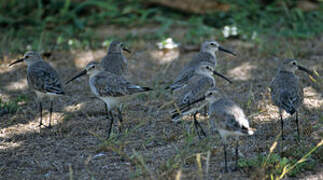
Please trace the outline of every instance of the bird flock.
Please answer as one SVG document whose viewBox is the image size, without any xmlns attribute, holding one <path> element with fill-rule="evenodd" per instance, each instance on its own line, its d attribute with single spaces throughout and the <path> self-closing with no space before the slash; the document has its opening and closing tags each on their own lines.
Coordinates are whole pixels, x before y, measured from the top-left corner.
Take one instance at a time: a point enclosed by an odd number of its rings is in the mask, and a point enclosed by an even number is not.
<svg viewBox="0 0 323 180">
<path fill-rule="evenodd" d="M 231 136 L 235 138 L 236 142 L 236 167 L 237 169 L 238 156 L 239 136 L 246 136 L 255 134 L 255 129 L 250 127 L 249 121 L 242 108 L 232 100 L 226 96 L 216 84 L 214 74 L 231 83 L 232 81 L 216 70 L 217 60 L 216 53 L 220 51 L 236 56 L 235 53 L 223 47 L 217 41 L 206 41 L 202 43 L 200 50 L 184 68 L 180 71 L 175 79 L 170 85 L 164 88 L 174 98 L 173 105 L 169 111 L 169 116 L 174 123 L 179 122 L 185 116 L 189 115 L 193 116 L 194 122 L 194 127 L 199 138 L 208 136 L 206 132 L 199 123 L 197 119 L 197 114 L 203 111 L 208 117 L 210 124 L 210 134 L 219 133 L 223 141 L 225 164 L 224 170 L 228 172 L 227 157 L 227 138 Z M 127 60 L 122 51 L 131 52 L 121 41 L 113 41 L 110 45 L 107 55 L 99 62 L 92 61 L 85 66 L 83 70 L 70 79 L 66 81 L 64 86 L 68 86 L 72 81 L 84 75 L 89 75 L 89 85 L 92 93 L 99 99 L 105 103 L 106 114 L 109 124 L 107 131 L 107 138 L 111 137 L 110 136 L 114 120 L 114 112 L 119 120 L 119 130 L 121 133 L 123 120 L 122 113 L 123 104 L 127 102 L 138 93 L 143 93 L 154 90 L 149 87 L 144 87 L 128 81 L 125 77 L 128 71 Z M 27 63 L 27 78 L 28 86 L 36 93 L 40 116 L 39 127 L 51 128 L 53 105 L 53 99 L 58 96 L 65 95 L 63 84 L 58 74 L 53 67 L 43 60 L 39 53 L 33 51 L 29 51 L 24 54 L 24 57 L 13 62 L 9 66 L 22 62 Z M 283 131 L 284 123 L 282 116 L 283 110 L 291 115 L 295 114 L 295 116 L 298 138 L 300 138 L 300 134 L 298 116 L 298 110 L 303 101 L 303 95 L 298 78 L 295 74 L 295 70 L 301 70 L 312 76 L 314 72 L 301 65 L 294 59 L 285 59 L 280 63 L 277 73 L 274 77 L 270 85 L 272 102 L 279 110 L 281 125 L 281 136 L 283 141 L 285 136 Z M 43 125 L 42 106 L 42 99 L 47 96 L 50 100 L 49 119 L 49 125 Z"/>
</svg>

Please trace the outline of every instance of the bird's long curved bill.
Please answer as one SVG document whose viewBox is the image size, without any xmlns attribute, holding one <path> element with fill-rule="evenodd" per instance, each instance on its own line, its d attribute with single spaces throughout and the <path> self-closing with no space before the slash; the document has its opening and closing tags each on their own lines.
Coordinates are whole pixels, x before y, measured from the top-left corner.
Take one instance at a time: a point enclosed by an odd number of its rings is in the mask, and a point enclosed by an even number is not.
<svg viewBox="0 0 323 180">
<path fill-rule="evenodd" d="M 220 73 L 216 71 L 213 71 L 213 74 L 218 76 L 226 80 L 230 83 L 232 83 L 232 81 L 231 80 Z"/>
<path fill-rule="evenodd" d="M 129 53 L 130 55 L 131 53 L 131 52 L 127 47 L 123 47 L 123 50 Z"/>
<path fill-rule="evenodd" d="M 186 106 L 183 107 L 185 107 L 193 105 L 204 100 L 205 100 L 206 97 L 204 96 L 194 101 L 190 102 L 187 103 Z"/>
<path fill-rule="evenodd" d="M 22 59 L 19 59 L 15 61 L 8 65 L 10 66 L 15 65 L 13 64 L 19 63 L 24 61 L 24 58 L 20 58 Z"/>
<path fill-rule="evenodd" d="M 64 83 L 67 84 L 76 79 L 86 74 L 87 72 L 88 71 L 84 70 L 82 71 L 69 80 Z"/>
<path fill-rule="evenodd" d="M 315 76 L 313 71 L 310 70 L 303 66 L 299 65 L 297 66 L 299 70 L 303 71 L 312 76 Z"/>
<path fill-rule="evenodd" d="M 224 48 L 221 46 L 219 46 L 219 50 L 230 54 L 234 56 L 235 56 L 237 55 L 233 52 L 229 50 Z"/>
</svg>

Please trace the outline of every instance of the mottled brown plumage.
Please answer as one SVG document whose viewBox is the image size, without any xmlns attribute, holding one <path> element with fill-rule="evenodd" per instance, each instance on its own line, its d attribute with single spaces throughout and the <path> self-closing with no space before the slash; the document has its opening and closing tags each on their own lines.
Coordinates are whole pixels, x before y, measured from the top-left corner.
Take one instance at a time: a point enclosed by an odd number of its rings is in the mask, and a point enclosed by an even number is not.
<svg viewBox="0 0 323 180">
<path fill-rule="evenodd" d="M 214 70 L 217 64 L 216 53 L 216 52 L 220 50 L 231 54 L 236 55 L 230 51 L 223 48 L 215 41 L 205 41 L 201 46 L 200 52 L 194 56 L 190 62 L 186 65 L 176 78 L 174 82 L 169 86 L 172 91 L 175 91 L 183 87 L 187 83 L 188 83 L 194 74 L 194 73 L 200 64 L 201 62 L 208 63 L 213 66 Z"/>
<path fill-rule="evenodd" d="M 116 41 L 112 41 L 109 48 L 107 55 L 101 60 L 101 65 L 105 71 L 107 71 L 117 75 L 125 75 L 128 71 L 128 61 L 124 55 L 123 55 L 122 51 L 125 50 L 129 52 L 130 52 L 124 45 L 122 42 Z"/>
<path fill-rule="evenodd" d="M 282 139 L 284 139 L 283 127 L 282 110 L 284 110 L 292 116 L 296 111 L 296 116 L 297 132 L 299 137 L 298 118 L 298 110 L 299 106 L 303 103 L 303 91 L 299 84 L 299 78 L 295 75 L 295 71 L 299 69 L 311 74 L 311 71 L 302 66 L 298 65 L 297 61 L 293 59 L 287 59 L 282 61 L 280 65 L 277 73 L 270 85 L 272 101 L 274 105 L 275 105 L 279 108 L 279 112 L 281 119 Z"/>
<path fill-rule="evenodd" d="M 121 109 L 122 105 L 128 98 L 137 93 L 144 92 L 151 90 L 150 88 L 146 87 L 142 87 L 131 83 L 121 76 L 115 74 L 107 71 L 104 71 L 100 64 L 96 62 L 90 62 L 83 71 L 79 73 L 68 81 L 67 80 L 66 84 L 83 75 L 87 74 L 90 76 L 89 81 L 89 85 L 93 94 L 94 94 L 100 99 L 105 102 L 108 115 L 110 119 L 110 124 L 108 132 L 108 136 L 110 136 L 112 124 L 114 119 L 112 114 L 112 110 L 117 106 L 119 120 L 122 122 L 122 115 Z"/>
<path fill-rule="evenodd" d="M 193 105 L 200 102 L 207 101 L 209 105 L 209 119 L 211 126 L 211 130 L 213 133 L 216 129 L 223 140 L 224 149 L 225 165 L 225 170 L 228 171 L 227 162 L 227 154 L 226 150 L 227 138 L 228 136 L 232 136 L 236 137 L 236 143 L 237 143 L 236 150 L 236 166 L 237 168 L 238 156 L 238 139 L 237 137 L 247 135 L 254 135 L 254 130 L 249 126 L 249 122 L 246 116 L 241 108 L 234 102 L 230 99 L 222 95 L 220 91 L 216 88 L 210 88 L 205 94 L 205 96 L 193 102 L 192 106 Z"/>
<path fill-rule="evenodd" d="M 39 125 L 41 128 L 42 124 L 42 107 L 41 98 L 44 96 L 50 96 L 50 112 L 49 123 L 48 127 L 50 128 L 51 126 L 53 99 L 51 98 L 55 95 L 63 95 L 64 93 L 62 84 L 58 75 L 54 68 L 50 66 L 47 62 L 45 62 L 37 52 L 29 51 L 24 55 L 23 59 L 19 59 L 14 62 L 10 64 L 10 66 L 17 63 L 24 61 L 28 65 L 27 70 L 27 76 L 28 86 L 33 90 L 36 92 L 39 101 L 40 121 Z"/>
</svg>

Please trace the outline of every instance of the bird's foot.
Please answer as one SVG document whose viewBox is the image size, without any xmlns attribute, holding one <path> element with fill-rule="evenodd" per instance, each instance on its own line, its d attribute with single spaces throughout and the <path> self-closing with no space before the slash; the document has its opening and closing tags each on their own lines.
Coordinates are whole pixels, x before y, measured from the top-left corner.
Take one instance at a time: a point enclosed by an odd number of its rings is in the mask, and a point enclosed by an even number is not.
<svg viewBox="0 0 323 180">
<path fill-rule="evenodd" d="M 225 168 L 221 170 L 222 173 L 226 173 L 235 172 L 239 171 L 239 168 L 237 167 L 233 167 L 231 168 Z"/>
<path fill-rule="evenodd" d="M 228 173 L 229 171 L 229 169 L 225 167 L 225 168 L 221 170 L 221 173 Z"/>
</svg>

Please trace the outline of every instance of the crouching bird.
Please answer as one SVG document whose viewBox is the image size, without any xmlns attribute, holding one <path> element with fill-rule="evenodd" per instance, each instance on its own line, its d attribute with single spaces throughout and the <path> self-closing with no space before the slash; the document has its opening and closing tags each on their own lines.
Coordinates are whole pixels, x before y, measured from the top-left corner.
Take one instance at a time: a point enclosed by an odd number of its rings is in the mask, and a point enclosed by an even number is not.
<svg viewBox="0 0 323 180">
<path fill-rule="evenodd" d="M 220 91 L 216 88 L 212 88 L 206 92 L 205 96 L 202 97 L 191 103 L 192 104 L 198 103 L 201 101 L 208 101 L 209 105 L 209 119 L 211 127 L 211 132 L 217 130 L 221 137 L 223 141 L 223 145 L 225 162 L 225 172 L 228 172 L 227 159 L 227 153 L 226 149 L 227 145 L 227 136 L 234 136 L 236 140 L 236 147 L 235 151 L 236 159 L 236 169 L 238 166 L 238 154 L 239 140 L 239 136 L 252 135 L 254 134 L 254 129 L 249 126 L 249 122 L 246 116 L 241 108 L 234 102 L 230 99 L 222 95 Z"/>
</svg>

